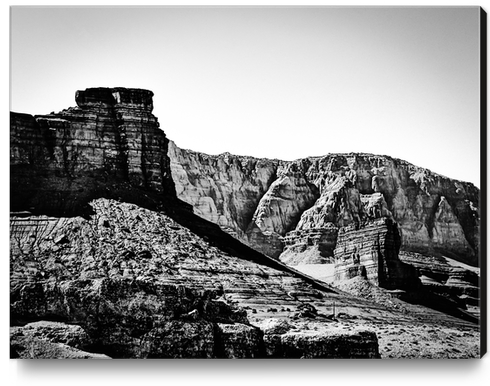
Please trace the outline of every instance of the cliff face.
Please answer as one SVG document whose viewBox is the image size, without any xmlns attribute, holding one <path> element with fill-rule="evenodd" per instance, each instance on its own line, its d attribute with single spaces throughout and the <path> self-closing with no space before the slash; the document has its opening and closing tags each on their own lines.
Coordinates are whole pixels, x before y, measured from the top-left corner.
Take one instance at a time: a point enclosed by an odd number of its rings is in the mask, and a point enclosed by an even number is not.
<svg viewBox="0 0 490 386">
<path fill-rule="evenodd" d="M 358 276 L 364 277 L 382 287 L 389 289 L 401 289 L 416 290 L 420 283 L 415 269 L 409 265 L 402 263 L 399 258 L 400 238 L 396 223 L 386 217 L 370 221 L 359 228 L 354 225 L 347 226 L 340 229 L 334 254 L 336 259 L 335 270 L 335 279 L 339 281 L 349 279 Z"/>
<path fill-rule="evenodd" d="M 352 225 L 359 227 L 368 221 L 383 217 L 392 219 L 397 223 L 401 236 L 401 250 L 433 255 L 446 255 L 473 265 L 478 264 L 479 234 L 479 190 L 472 184 L 454 180 L 390 157 L 365 154 L 334 154 L 323 157 L 311 158 L 291 162 L 269 161 L 276 166 L 276 173 L 269 173 L 276 178 L 269 181 L 267 190 L 259 200 L 257 193 L 250 202 L 246 216 L 241 216 L 239 210 L 233 212 L 233 223 L 238 223 L 237 218 L 241 218 L 241 234 L 246 228 L 246 241 L 255 248 L 287 262 L 300 263 L 304 261 L 334 261 L 335 235 L 341 227 Z M 178 195 L 182 200 L 192 203 L 192 198 L 186 194 L 193 189 L 189 185 L 198 186 L 202 180 L 211 181 L 208 194 L 203 194 L 211 207 L 217 191 L 244 172 L 236 169 L 216 174 L 201 166 L 196 160 L 193 165 L 193 179 L 188 179 L 186 190 L 180 186 L 187 161 L 185 152 L 174 152 L 170 154 L 172 161 L 172 174 L 180 176 L 175 179 Z M 200 215 L 212 221 L 214 217 L 229 217 L 229 210 L 216 206 L 215 214 L 202 210 Z M 206 156 L 193 154 L 195 160 L 204 156 L 207 160 L 218 159 L 223 156 Z M 250 214 L 255 204 L 255 211 L 250 221 Z M 236 194 L 231 188 L 232 197 Z"/>
<path fill-rule="evenodd" d="M 264 160 L 227 154 L 223 154 L 215 157 L 179 148 L 170 140 L 168 152 L 171 163 L 171 171 L 177 195 L 193 206 L 194 213 L 217 224 L 223 229 L 242 241 L 247 241 L 246 232 L 259 202 L 275 179 L 279 164 L 273 160 Z"/>
<path fill-rule="evenodd" d="M 32 116 L 25 114 L 11 113 L 11 211 L 28 210 L 33 213 L 68 215 L 76 213 L 84 213 L 90 209 L 85 205 L 90 199 L 102 196 L 125 200 L 130 202 L 143 201 L 146 193 L 147 205 L 156 205 L 151 193 L 172 198 L 175 194 L 167 151 L 168 142 L 163 131 L 159 129 L 157 118 L 152 115 L 152 92 L 140 89 L 106 88 L 93 88 L 76 92 L 76 107 L 42 116 Z"/>
</svg>

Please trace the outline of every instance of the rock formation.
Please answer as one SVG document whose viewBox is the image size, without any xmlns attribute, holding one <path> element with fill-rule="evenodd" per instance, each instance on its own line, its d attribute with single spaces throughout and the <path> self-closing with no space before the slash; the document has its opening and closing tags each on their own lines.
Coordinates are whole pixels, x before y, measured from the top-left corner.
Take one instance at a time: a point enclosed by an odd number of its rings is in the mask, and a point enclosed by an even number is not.
<svg viewBox="0 0 490 386">
<path fill-rule="evenodd" d="M 379 358 L 378 338 L 370 323 L 375 319 L 382 324 L 440 322 L 475 330 L 473 316 L 452 312 L 458 319 L 436 311 L 414 308 L 413 314 L 400 311 L 395 298 L 380 305 L 357 298 L 304 274 L 283 262 L 337 262 L 337 275 L 353 276 L 351 264 L 357 264 L 361 277 L 388 287 L 428 286 L 421 276 L 415 279 L 406 265 L 427 269 L 422 258 L 401 258 L 402 252 L 415 251 L 446 253 L 471 263 L 478 251 L 478 193 L 475 187 L 437 176 L 397 160 L 369 155 L 338 155 L 287 162 L 229 155 L 209 156 L 179 149 L 167 140 L 152 112 L 152 93 L 144 89 L 96 88 L 76 92 L 77 107 L 41 116 L 11 113 L 11 199 L 10 242 L 11 356 L 21 358 L 253 358 Z M 439 282 L 445 281 L 446 291 L 477 300 L 465 287 L 476 279 L 464 271 L 441 265 Z"/>
<path fill-rule="evenodd" d="M 435 293 L 443 294 L 447 297 L 457 298 L 462 302 L 474 309 L 479 307 L 480 285 L 480 281 L 479 270 L 471 267 L 466 266 L 446 257 L 427 256 L 411 252 L 401 252 L 398 258 L 404 263 L 409 264 L 417 269 L 422 286 Z"/>
<path fill-rule="evenodd" d="M 11 358 L 34 359 L 111 359 L 103 354 L 96 354 L 84 351 L 83 348 L 90 348 L 92 343 L 91 339 L 85 331 L 79 325 L 70 325 L 58 322 L 41 321 L 19 326 L 11 327 L 10 335 L 11 339 Z"/>
<path fill-rule="evenodd" d="M 474 266 L 478 265 L 479 241 L 479 190 L 472 184 L 451 179 L 391 157 L 351 153 L 347 154 L 335 154 L 289 162 L 273 160 L 259 160 L 262 164 L 268 162 L 271 171 L 260 186 L 268 188 L 261 198 L 257 193 L 251 200 L 244 217 L 239 210 L 231 212 L 228 208 L 215 205 L 216 210 L 198 212 L 202 217 L 217 223 L 240 224 L 240 236 L 257 250 L 268 251 L 270 256 L 278 256 L 285 261 L 291 261 L 291 248 L 302 252 L 308 260 L 314 253 L 319 260 L 332 260 L 334 247 L 331 241 L 339 228 L 353 224 L 358 226 L 366 221 L 382 217 L 392 218 L 398 225 L 401 235 L 401 250 L 433 255 L 446 255 Z M 201 181 L 208 180 L 208 194 L 201 190 L 200 196 L 211 208 L 219 190 L 242 174 L 240 170 L 214 173 L 199 165 L 199 158 L 206 158 L 206 165 L 225 156 L 212 156 L 180 151 L 172 144 L 174 150 L 170 153 L 172 169 L 179 198 L 193 204 L 193 198 L 187 193 L 198 187 Z M 190 158 L 193 163 L 192 173 L 186 170 Z M 185 178 L 184 173 L 192 174 L 192 178 Z M 186 188 L 179 186 L 185 179 Z M 232 225 L 231 233 L 238 231 Z M 237 156 L 226 155 L 228 160 Z M 309 231 L 315 236 L 308 239 Z M 296 256 L 295 264 L 302 260 Z M 231 197 L 235 194 L 231 188 Z"/>
<path fill-rule="evenodd" d="M 69 108 L 58 113 L 34 117 L 26 114 L 11 113 L 11 174 L 10 187 L 12 211 L 25 210 L 35 213 L 63 215 L 76 213 L 83 214 L 90 209 L 85 206 L 90 200 L 101 196 L 133 202 L 140 202 L 146 198 L 149 206 L 154 200 L 151 196 L 145 197 L 150 191 L 174 197 L 174 188 L 169 166 L 170 162 L 167 155 L 168 141 L 152 113 L 152 92 L 147 90 L 115 88 L 92 88 L 76 93 L 77 107 Z"/>
<path fill-rule="evenodd" d="M 276 178 L 278 165 L 276 161 L 257 159 L 250 157 L 235 156 L 227 153 L 216 157 L 179 148 L 170 140 L 168 152 L 171 162 L 171 171 L 177 195 L 193 206 L 194 213 L 217 224 L 226 231 L 242 241 L 246 241 L 246 232 L 259 202 Z"/>
<path fill-rule="evenodd" d="M 317 301 L 336 293 L 333 289 L 247 247 L 212 224 L 194 215 L 190 207 L 176 198 L 167 151 L 167 141 L 152 113 L 151 91 L 118 88 L 108 89 L 99 88 L 76 92 L 77 107 L 42 116 L 11 113 L 11 252 L 10 256 L 11 334 L 11 356 L 22 358 L 148 358 L 157 357 L 214 358 L 265 357 L 264 333 L 248 319 L 266 320 L 271 314 L 284 317 L 294 313 L 306 301 Z M 340 346 L 344 357 L 379 357 L 376 334 L 355 331 L 330 338 L 336 348 L 307 354 L 308 346 L 296 353 L 313 357 L 335 357 Z M 267 165 L 252 163 L 244 166 L 234 165 L 269 180 Z M 266 189 L 260 184 L 249 184 L 244 190 L 244 196 L 256 191 L 259 197 Z M 288 344 L 273 355 L 289 357 Z M 318 334 L 308 340 L 313 342 L 326 338 Z"/>
<path fill-rule="evenodd" d="M 336 258 L 335 273 L 335 279 L 339 281 L 358 276 L 362 276 L 386 289 L 416 289 L 419 283 L 416 269 L 400 261 L 398 255 L 400 244 L 400 238 L 396 224 L 392 220 L 383 217 L 379 219 L 374 220 L 359 228 L 354 225 L 347 226 L 340 229 L 334 254 Z"/>
</svg>

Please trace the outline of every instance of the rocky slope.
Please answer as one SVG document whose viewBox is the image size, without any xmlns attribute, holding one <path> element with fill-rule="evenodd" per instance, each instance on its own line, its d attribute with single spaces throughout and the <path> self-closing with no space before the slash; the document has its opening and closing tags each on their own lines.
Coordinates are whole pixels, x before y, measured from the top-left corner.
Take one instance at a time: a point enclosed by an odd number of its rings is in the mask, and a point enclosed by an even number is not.
<svg viewBox="0 0 490 386">
<path fill-rule="evenodd" d="M 397 268 L 404 265 L 392 252 L 399 244 L 385 218 L 392 202 L 376 193 L 356 192 L 356 188 L 345 186 L 345 177 L 332 176 L 330 193 L 324 189 L 321 173 L 315 174 L 312 159 L 288 163 L 232 156 L 209 157 L 177 149 L 170 144 L 169 155 L 192 154 L 187 165 L 172 163 L 167 155 L 168 142 L 152 113 L 152 92 L 138 89 L 100 88 L 76 92 L 77 107 L 41 116 L 11 113 L 11 203 L 10 236 L 11 356 L 22 358 L 142 358 L 165 357 L 207 358 L 280 357 L 376 358 L 387 350 L 379 345 L 378 332 L 396 323 L 408 326 L 434 325 L 455 328 L 471 336 L 471 345 L 459 357 L 477 357 L 478 325 L 455 304 L 452 315 L 417 306 L 403 306 L 398 294 L 381 291 L 383 302 L 366 301 L 334 288 L 264 254 L 282 252 L 286 233 L 290 235 L 290 246 L 297 246 L 294 231 L 305 240 L 314 239 L 324 247 L 318 249 L 329 259 L 341 246 L 333 236 L 344 234 L 342 227 L 365 228 L 370 221 L 376 226 L 371 243 L 379 248 L 378 261 Z M 189 194 L 189 202 L 202 217 L 212 213 L 212 223 L 194 214 L 192 206 L 178 199 L 176 192 Z M 369 287 L 368 279 L 380 274 L 375 265 L 362 276 L 353 277 Z M 345 253 L 349 254 L 355 236 L 345 238 Z M 237 238 L 261 245 L 257 251 L 240 242 Z M 454 233 L 454 229 L 434 226 L 443 234 Z M 444 203 L 440 215 L 433 217 L 446 219 Z M 446 351 L 439 357 L 455 357 Z M 311 211 L 318 203 L 324 209 Z M 345 289 L 353 292 L 358 283 Z M 328 211 L 331 204 L 341 209 Z"/>
<path fill-rule="evenodd" d="M 13 324 L 19 325 L 38 320 L 51 320 L 60 323 L 58 329 L 65 330 L 71 327 L 87 338 L 75 342 L 37 333 L 38 338 L 91 352 L 101 352 L 115 358 L 188 357 L 204 358 L 225 357 L 378 357 L 377 335 L 361 329 L 346 333 L 336 329 L 304 334 L 291 319 L 285 330 L 265 332 L 250 322 L 247 312 L 255 317 L 255 324 L 271 324 L 270 315 L 296 318 L 304 323 L 307 316 L 316 317 L 317 309 L 312 303 L 328 306 L 334 296 L 339 305 L 348 303 L 332 291 L 320 291 L 294 275 L 228 255 L 164 215 L 129 204 L 103 198 L 90 202 L 94 212 L 90 218 L 16 217 L 11 218 L 11 317 Z M 33 323 L 12 329 L 13 349 L 21 358 L 29 345 L 37 346 L 37 341 L 19 339 L 29 334 Z M 309 305 L 310 315 L 302 311 L 305 303 Z"/>
<path fill-rule="evenodd" d="M 105 356 L 126 358 L 175 357 L 336 357 L 379 357 L 376 334 L 368 331 L 338 332 L 323 331 L 306 337 L 299 330 L 265 333 L 248 320 L 247 309 L 262 321 L 270 314 L 301 314 L 302 303 L 335 293 L 332 289 L 248 248 L 216 226 L 194 215 L 191 208 L 176 198 L 167 155 L 167 141 L 152 113 L 151 92 L 137 89 L 105 89 L 99 88 L 76 92 L 77 107 L 42 116 L 11 113 L 11 251 L 10 255 L 11 333 L 11 356 L 23 358 L 35 357 L 100 358 Z M 65 335 L 74 333 L 86 338 L 65 339 Z M 288 341 L 295 342 L 304 341 L 300 350 Z M 327 345 L 318 348 L 319 340 Z"/>
</svg>

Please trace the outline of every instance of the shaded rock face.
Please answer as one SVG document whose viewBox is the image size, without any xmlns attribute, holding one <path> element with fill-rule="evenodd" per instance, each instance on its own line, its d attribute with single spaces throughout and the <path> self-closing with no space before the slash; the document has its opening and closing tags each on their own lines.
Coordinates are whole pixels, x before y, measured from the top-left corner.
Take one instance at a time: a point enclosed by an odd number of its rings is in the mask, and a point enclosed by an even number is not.
<svg viewBox="0 0 490 386">
<path fill-rule="evenodd" d="M 93 88 L 76 92 L 77 107 L 69 108 L 58 113 L 40 116 L 32 116 L 25 114 L 11 113 L 11 167 L 11 211 L 28 210 L 34 213 L 54 214 L 59 215 L 82 214 L 90 209 L 85 205 L 92 199 L 102 196 L 123 199 L 130 202 L 143 202 L 147 193 L 154 193 L 160 195 L 175 196 L 167 151 L 168 141 L 152 113 L 152 91 L 137 89 L 111 88 Z M 149 197 L 147 205 L 156 204 Z"/>
<path fill-rule="evenodd" d="M 460 304 L 462 303 L 468 306 L 479 307 L 480 288 L 480 278 L 476 269 L 471 270 L 470 267 L 466 267 L 458 266 L 453 260 L 451 265 L 451 259 L 433 256 L 427 256 L 411 252 L 402 252 L 399 256 L 401 261 L 412 266 L 416 267 L 420 275 L 420 279 L 422 286 L 434 293 L 442 294 L 448 297 L 453 297 L 458 299 Z"/>
<path fill-rule="evenodd" d="M 277 339 L 271 339 L 268 348 L 272 354 L 271 356 L 281 358 L 323 358 L 328 352 L 331 358 L 347 358 L 351 359 L 368 358 L 378 358 L 378 353 L 376 347 L 377 338 L 373 332 L 366 331 L 356 335 L 347 336 L 330 332 L 322 335 L 320 339 L 313 333 L 309 332 L 290 332 L 282 335 Z"/>
<path fill-rule="evenodd" d="M 264 344 L 267 355 L 273 358 L 321 358 L 327 355 L 331 358 L 377 358 L 379 354 L 376 347 L 377 337 L 373 332 L 364 331 L 358 334 L 347 334 L 343 331 L 332 328 L 319 334 L 314 331 L 297 331 L 294 326 L 283 320 L 272 318 L 262 321 L 259 325 L 264 334 Z M 313 329 L 318 328 L 314 324 Z"/>
<path fill-rule="evenodd" d="M 233 222 L 237 223 L 236 218 L 242 218 L 241 231 L 248 220 L 246 241 L 256 249 L 289 262 L 301 263 L 301 257 L 297 255 L 298 251 L 307 260 L 329 260 L 333 259 L 334 245 L 330 242 L 336 229 L 354 224 L 359 227 L 365 222 L 384 217 L 393 219 L 397 223 L 401 237 L 401 250 L 427 254 L 446 255 L 472 265 L 478 265 L 479 241 L 479 191 L 474 185 L 441 176 L 403 161 L 386 156 L 351 154 L 335 154 L 289 162 L 281 161 L 268 161 L 276 167 L 276 172 L 268 175 L 275 177 L 267 186 L 267 190 L 260 199 L 258 192 L 247 208 L 246 216 L 242 217 L 239 210 L 233 212 Z M 202 199 L 211 203 L 216 195 L 213 191 L 218 190 L 235 178 L 223 171 L 217 174 L 199 165 L 199 157 L 205 157 L 208 163 L 210 159 L 218 159 L 223 156 L 206 156 L 193 153 L 193 178 L 187 180 L 192 186 L 198 186 L 200 180 L 213 181 L 209 193 Z M 172 160 L 172 174 L 181 176 L 188 172 L 185 166 L 187 161 L 185 152 L 175 152 L 170 155 Z M 192 200 L 187 194 L 192 188 L 181 189 L 178 177 L 175 181 L 179 198 L 192 204 Z M 200 213 L 212 222 L 214 217 L 229 216 L 227 209 L 216 206 L 216 215 Z M 323 231 L 326 242 L 315 236 L 313 241 L 305 241 L 311 229 L 315 235 Z M 249 215 L 256 206 L 251 220 Z"/>
</svg>

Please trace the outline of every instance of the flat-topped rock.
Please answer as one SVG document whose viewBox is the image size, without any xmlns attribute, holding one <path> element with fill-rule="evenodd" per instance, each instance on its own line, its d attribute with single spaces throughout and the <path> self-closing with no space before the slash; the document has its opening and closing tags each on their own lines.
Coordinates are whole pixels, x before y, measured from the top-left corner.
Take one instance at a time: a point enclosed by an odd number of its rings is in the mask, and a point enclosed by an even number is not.
<svg viewBox="0 0 490 386">
<path fill-rule="evenodd" d="M 11 113 L 11 206 L 11 210 L 29 210 L 34 213 L 63 215 L 82 214 L 88 210 L 87 203 L 92 199 L 102 196 L 134 202 L 147 206 L 157 207 L 161 202 L 175 197 L 175 190 L 170 170 L 170 161 L 167 155 L 168 140 L 159 125 L 156 117 L 152 115 L 152 92 L 147 90 L 116 88 L 94 88 L 77 92 L 76 99 L 79 107 L 69 108 L 57 113 L 33 117 L 25 114 Z"/>
<path fill-rule="evenodd" d="M 116 105 L 141 109 L 151 113 L 153 109 L 153 103 L 152 98 L 154 94 L 151 90 L 123 88 L 119 87 L 113 88 L 101 88 L 90 88 L 77 91 L 75 96 L 75 100 L 78 106 L 83 109 L 100 106 L 115 107 Z"/>
</svg>

